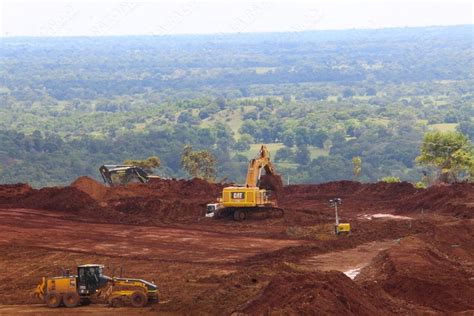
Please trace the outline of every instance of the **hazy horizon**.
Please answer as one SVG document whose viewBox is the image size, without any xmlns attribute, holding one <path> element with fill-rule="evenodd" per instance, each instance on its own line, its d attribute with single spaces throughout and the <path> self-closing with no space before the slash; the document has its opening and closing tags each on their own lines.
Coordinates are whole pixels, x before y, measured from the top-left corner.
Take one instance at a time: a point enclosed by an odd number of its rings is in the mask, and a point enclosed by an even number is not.
<svg viewBox="0 0 474 316">
<path fill-rule="evenodd" d="M 266 1 L 252 2 L 246 1 L 232 2 L 224 4 L 213 1 L 200 2 L 194 1 L 179 1 L 175 3 L 157 1 L 133 2 L 123 2 L 117 3 L 105 0 L 95 3 L 74 1 L 62 2 L 55 1 L 35 2 L 30 1 L 17 2 L 7 1 L 1 3 L 1 37 L 20 37 L 24 36 L 41 37 L 148 35 L 200 35 L 250 33 L 266 33 L 364 29 L 469 25 L 473 24 L 472 4 L 468 2 L 451 3 L 447 1 L 422 1 L 378 2 L 367 0 L 362 3 L 326 2 L 312 3 L 308 2 Z"/>
<path fill-rule="evenodd" d="M 263 31 L 227 33 L 186 33 L 164 34 L 121 34 L 99 35 L 63 35 L 59 36 L 49 35 L 40 35 L 36 36 L 28 35 L 18 35 L 0 36 L 0 38 L 8 39 L 21 38 L 84 38 L 95 37 L 99 38 L 101 37 L 105 38 L 118 37 L 141 37 L 154 36 L 171 37 L 204 36 L 202 37 L 211 36 L 221 36 L 230 35 L 228 36 L 243 34 L 241 35 L 263 34 L 261 35 L 268 34 L 302 33 L 323 32 L 334 32 L 357 31 L 378 31 L 404 29 L 421 29 L 426 28 L 467 27 L 471 26 L 474 27 L 474 24 L 460 24 L 454 25 L 437 25 L 415 26 L 407 26 L 403 27 L 399 26 L 374 28 L 358 28 L 336 29 L 313 30 L 291 31 Z"/>
</svg>

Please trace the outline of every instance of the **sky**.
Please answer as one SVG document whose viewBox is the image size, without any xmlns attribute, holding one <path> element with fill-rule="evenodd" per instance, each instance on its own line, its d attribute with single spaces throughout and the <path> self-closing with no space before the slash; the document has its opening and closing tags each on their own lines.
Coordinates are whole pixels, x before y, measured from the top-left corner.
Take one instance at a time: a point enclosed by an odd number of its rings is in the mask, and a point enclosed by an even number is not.
<svg viewBox="0 0 474 316">
<path fill-rule="evenodd" d="M 361 2 L 333 0 L 293 1 L 283 0 L 261 1 L 240 0 L 219 1 L 211 0 L 202 1 L 190 0 L 141 1 L 83 0 L 36 0 L 2 0 L 0 4 L 0 36 L 89 36 L 136 35 L 205 34 L 263 32 L 293 32 L 313 30 L 375 28 L 473 24 L 473 2 L 462 0 L 444 1 L 422 0 L 389 0 L 362 0 Z"/>
</svg>

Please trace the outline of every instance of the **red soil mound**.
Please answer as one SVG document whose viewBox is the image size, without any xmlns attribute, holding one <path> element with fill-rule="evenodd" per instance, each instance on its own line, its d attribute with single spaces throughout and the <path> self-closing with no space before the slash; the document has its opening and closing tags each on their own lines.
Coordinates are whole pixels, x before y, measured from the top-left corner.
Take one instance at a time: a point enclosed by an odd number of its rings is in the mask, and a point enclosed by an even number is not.
<svg viewBox="0 0 474 316">
<path fill-rule="evenodd" d="M 170 200 L 188 198 L 193 198 L 197 197 L 202 198 L 206 198 L 209 200 L 215 200 L 220 195 L 223 185 L 211 183 L 201 179 L 183 180 L 154 179 L 147 184 L 130 184 L 126 186 L 116 186 L 108 189 L 104 200 L 114 200 L 122 198 L 139 197 L 152 197 Z"/>
<path fill-rule="evenodd" d="M 45 188 L 33 191 L 27 196 L 19 202 L 19 206 L 29 208 L 70 212 L 77 212 L 94 208 L 98 208 L 96 201 L 92 199 L 89 195 L 73 187 L 53 187 L 51 188 Z"/>
<path fill-rule="evenodd" d="M 389 213 L 393 212 L 400 201 L 418 192 L 410 183 L 386 183 L 382 182 L 371 184 L 363 184 L 358 182 L 348 181 L 338 181 L 321 184 L 293 185 L 285 187 L 282 193 L 278 195 L 279 206 L 285 209 L 287 214 L 286 219 L 294 221 L 300 224 L 310 224 L 318 214 L 327 216 L 334 217 L 334 208 L 329 206 L 329 200 L 336 197 L 342 198 L 342 205 L 339 214 L 343 219 L 349 217 L 355 217 L 361 214 L 380 213 Z M 301 215 L 302 211 L 304 214 L 303 218 Z"/>
<path fill-rule="evenodd" d="M 17 184 L 13 185 L 4 185 L 0 186 L 0 205 L 3 207 L 16 207 L 40 209 L 67 212 L 79 212 L 98 208 L 97 203 L 87 194 L 74 187 L 58 187 L 44 188 L 39 190 L 33 189 L 28 184 Z"/>
<path fill-rule="evenodd" d="M 145 223 L 176 222 L 194 220 L 203 216 L 206 208 L 204 203 L 175 199 L 177 200 L 166 200 L 154 198 L 130 197 L 108 202 L 110 207 L 124 215 L 121 221 L 134 224 Z"/>
<path fill-rule="evenodd" d="M 292 195 L 298 194 L 299 195 L 317 195 L 327 197 L 341 197 L 359 195 L 361 199 L 374 196 L 395 198 L 409 194 L 412 194 L 418 191 L 411 184 L 406 182 L 396 183 L 387 183 L 383 182 L 363 184 L 359 182 L 349 181 L 336 181 L 320 184 L 292 185 L 285 187 L 285 194 Z"/>
<path fill-rule="evenodd" d="M 474 261 L 474 219 L 466 220 L 449 222 L 441 226 L 433 226 L 431 232 L 419 235 L 419 238 L 432 245 L 449 256 L 460 262 Z"/>
<path fill-rule="evenodd" d="M 136 184 L 109 188 L 106 196 L 107 206 L 124 215 L 122 220 L 131 223 L 153 223 L 174 221 L 176 222 L 194 220 L 200 218 L 204 213 L 206 208 L 206 204 L 214 201 L 221 193 L 222 185 L 214 184 L 201 179 L 183 180 L 173 180 L 155 179 L 147 184 Z"/>
<path fill-rule="evenodd" d="M 19 184 L 11 184 L 1 185 L 0 188 L 0 197 L 9 197 L 21 195 L 25 194 L 32 190 L 32 188 L 27 184 L 21 183 L 17 183 Z"/>
<path fill-rule="evenodd" d="M 364 185 L 358 182 L 348 181 L 337 181 L 320 184 L 313 184 L 291 185 L 285 187 L 284 190 L 285 195 L 312 195 L 314 196 L 319 195 L 330 196 L 334 197 L 341 196 L 351 195 L 358 191 L 358 190 Z"/>
<path fill-rule="evenodd" d="M 0 204 L 15 204 L 28 194 L 33 190 L 28 184 L 18 183 L 20 184 L 12 184 L 0 185 Z"/>
<path fill-rule="evenodd" d="M 363 270 L 359 278 L 363 280 L 370 280 L 364 284 L 369 288 L 374 285 L 382 287 L 390 295 L 410 303 L 432 308 L 437 311 L 448 312 L 454 312 L 474 309 L 474 291 L 473 280 L 474 274 L 471 268 L 462 264 L 450 255 L 416 237 L 407 237 L 401 241 L 399 246 L 391 248 L 383 252 L 376 258 L 371 266 Z M 464 239 L 470 238 L 465 232 L 458 232 L 464 235 Z"/>
<path fill-rule="evenodd" d="M 214 201 L 220 196 L 223 185 L 210 183 L 200 179 L 186 180 L 174 180 L 154 179 L 150 184 L 134 184 L 109 188 L 88 177 L 80 177 L 68 187 L 54 187 L 35 190 L 24 184 L 0 186 L 0 204 L 4 207 L 22 207 L 67 212 L 82 212 L 84 218 L 105 221 L 127 223 L 154 223 L 174 221 L 186 221 L 199 219 L 204 213 L 206 204 Z"/>
<path fill-rule="evenodd" d="M 71 186 L 83 192 L 88 194 L 89 196 L 98 201 L 101 201 L 106 196 L 108 189 L 108 188 L 95 180 L 91 178 L 86 176 L 84 176 L 77 178 L 72 184 L 71 182 Z"/>
<path fill-rule="evenodd" d="M 374 183 L 364 184 L 357 192 L 357 194 L 361 195 L 361 198 L 368 194 L 369 195 L 394 199 L 402 198 L 408 196 L 417 192 L 417 189 L 414 188 L 412 184 L 407 182 L 395 183 L 377 182 L 379 183 Z"/>
<path fill-rule="evenodd" d="M 195 178 L 191 180 L 164 180 L 162 179 L 153 181 L 148 184 L 148 187 L 156 192 L 157 195 L 169 197 L 171 199 L 178 197 L 200 197 L 213 200 L 220 196 L 223 186 L 222 184 L 217 184 L 208 182 L 202 179 Z"/>
<path fill-rule="evenodd" d="M 175 180 L 155 179 L 147 184 L 134 184 L 109 188 L 88 177 L 80 177 L 68 187 L 33 190 L 27 184 L 7 185 L 0 186 L 0 205 L 12 207 L 28 207 L 64 211 L 77 211 L 83 209 L 100 209 L 96 217 L 103 219 L 103 212 L 115 212 L 121 221 L 145 223 L 149 222 L 177 220 L 197 220 L 202 214 L 207 203 L 213 202 L 221 195 L 222 189 L 225 185 L 210 183 L 200 179 L 186 180 Z M 425 190 L 418 190 L 408 183 L 385 183 L 365 184 L 349 181 L 340 181 L 314 185 L 293 185 L 285 187 L 277 196 L 280 206 L 287 210 L 285 219 L 293 223 L 310 223 L 326 220 L 332 216 L 333 211 L 328 204 L 329 199 L 335 197 L 344 198 L 340 214 L 343 218 L 361 213 L 397 211 L 399 213 L 409 213 L 423 211 L 433 211 L 465 218 L 472 218 L 474 201 L 474 185 L 466 183 L 440 187 L 435 187 Z"/>
<path fill-rule="evenodd" d="M 246 313 L 263 315 L 263 314 L 304 315 L 338 314 L 345 315 L 351 314 L 362 315 L 374 315 L 388 313 L 392 312 L 394 307 L 390 305 L 388 301 L 383 302 L 371 295 L 342 273 L 334 271 L 327 272 L 316 272 L 296 274 L 285 274 L 274 277 L 257 298 L 242 309 L 242 312 Z"/>
<path fill-rule="evenodd" d="M 452 215 L 461 218 L 473 218 L 474 214 L 474 184 L 470 183 L 457 183 L 450 185 L 440 185 L 431 187 L 425 190 L 418 191 L 415 195 L 409 196 L 401 201 L 400 202 L 397 207 L 397 213 L 402 214 L 417 212 L 434 212 Z"/>
</svg>

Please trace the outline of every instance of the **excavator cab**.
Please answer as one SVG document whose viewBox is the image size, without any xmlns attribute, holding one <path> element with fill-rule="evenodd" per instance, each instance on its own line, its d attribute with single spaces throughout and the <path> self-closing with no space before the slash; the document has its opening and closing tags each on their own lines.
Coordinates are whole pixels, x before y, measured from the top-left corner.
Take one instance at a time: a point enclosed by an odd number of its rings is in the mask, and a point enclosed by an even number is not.
<svg viewBox="0 0 474 316">
<path fill-rule="evenodd" d="M 208 217 L 214 217 L 215 213 L 217 212 L 218 206 L 220 204 L 216 203 L 209 203 L 211 204 L 207 204 L 206 212 L 205 216 Z"/>
</svg>

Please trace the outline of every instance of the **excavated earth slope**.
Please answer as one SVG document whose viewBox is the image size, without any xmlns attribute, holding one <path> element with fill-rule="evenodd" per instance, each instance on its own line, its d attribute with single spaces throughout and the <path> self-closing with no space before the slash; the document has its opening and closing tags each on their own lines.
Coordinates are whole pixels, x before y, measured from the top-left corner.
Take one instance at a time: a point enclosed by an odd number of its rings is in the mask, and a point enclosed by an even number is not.
<svg viewBox="0 0 474 316">
<path fill-rule="evenodd" d="M 142 309 L 140 314 L 175 313 L 222 314 L 348 314 L 364 315 L 474 312 L 474 185 L 467 183 L 434 186 L 427 189 L 417 189 L 408 183 L 385 183 L 363 184 L 346 180 L 316 185 L 293 185 L 285 187 L 277 193 L 279 206 L 286 210 L 283 218 L 254 219 L 242 223 L 224 219 L 218 220 L 204 217 L 206 204 L 215 201 L 225 185 L 209 183 L 200 179 L 186 180 L 155 179 L 150 183 L 109 188 L 88 177 L 81 177 L 66 187 L 35 189 L 26 184 L 0 185 L 0 292 L 0 314 L 26 312 L 48 315 L 49 310 L 31 297 L 31 291 L 43 275 L 58 275 L 60 267 L 71 267 L 83 263 L 103 263 L 108 267 L 106 273 L 112 276 L 121 266 L 127 275 L 156 281 L 160 288 L 161 302 Z M 352 234 L 338 236 L 333 235 L 334 210 L 328 205 L 328 200 L 339 196 L 343 201 L 339 211 L 342 222 L 351 222 Z M 74 312 L 103 314 L 112 313 L 107 307 L 98 304 L 79 308 Z M 132 313 L 127 308 L 122 313 Z"/>
</svg>

